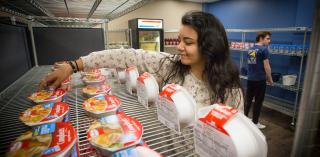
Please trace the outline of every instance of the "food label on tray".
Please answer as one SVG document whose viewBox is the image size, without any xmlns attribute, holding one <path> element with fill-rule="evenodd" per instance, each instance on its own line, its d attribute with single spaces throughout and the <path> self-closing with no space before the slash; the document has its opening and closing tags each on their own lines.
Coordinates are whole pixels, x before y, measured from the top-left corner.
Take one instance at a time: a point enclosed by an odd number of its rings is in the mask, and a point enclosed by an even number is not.
<svg viewBox="0 0 320 157">
<path fill-rule="evenodd" d="M 75 130 L 70 123 L 59 122 L 57 123 L 51 123 L 38 126 L 33 128 L 33 130 L 25 133 L 17 138 L 15 142 L 11 145 L 10 150 L 7 154 L 7 156 L 24 156 L 27 151 L 29 156 L 43 156 L 41 157 L 55 156 L 70 150 L 73 146 L 76 141 L 77 134 Z"/>
<path fill-rule="evenodd" d="M 86 93 L 91 95 L 105 93 L 109 92 L 111 90 L 111 86 L 107 84 L 104 84 L 100 86 L 93 86 L 89 85 L 85 87 L 82 89 L 83 93 Z"/>
<path fill-rule="evenodd" d="M 145 79 L 150 77 L 151 75 L 147 72 L 145 72 L 137 78 L 138 81 L 144 84 L 144 81 Z"/>
<path fill-rule="evenodd" d="M 56 123 L 48 123 L 50 124 L 46 124 L 38 126 L 33 129 L 33 136 L 35 136 L 47 134 L 52 134 L 56 129 Z"/>
<path fill-rule="evenodd" d="M 55 91 L 47 90 L 43 90 L 33 93 L 30 97 L 29 95 L 29 99 L 33 100 L 34 101 L 48 101 L 53 100 L 65 94 L 66 91 L 62 89 L 56 89 Z"/>
<path fill-rule="evenodd" d="M 195 151 L 199 156 L 204 157 L 212 157 L 213 154 L 216 154 L 213 156 L 218 157 L 233 157 L 237 156 L 235 147 L 230 137 L 224 133 L 208 125 L 203 122 L 198 120 L 195 125 L 194 128 L 194 139 Z"/>
<path fill-rule="evenodd" d="M 53 138 L 52 139 L 51 143 L 47 149 L 43 151 L 44 157 L 60 154 L 59 153 L 62 151 L 68 148 L 76 139 L 76 132 L 74 128 L 68 123 L 56 123 L 56 128 L 52 135 Z"/>
<path fill-rule="evenodd" d="M 118 115 L 113 115 L 102 118 L 99 122 L 94 123 L 89 129 L 87 133 L 88 140 L 92 143 L 93 143 L 99 146 L 112 152 L 118 151 L 120 149 L 127 148 L 135 145 L 139 143 L 140 139 L 142 138 L 143 128 L 141 124 L 136 120 L 124 114 L 116 114 Z"/>
<path fill-rule="evenodd" d="M 62 102 L 58 102 L 56 103 L 40 104 L 32 107 L 25 111 L 21 113 L 20 117 L 20 120 L 28 124 L 36 124 L 42 122 L 46 122 L 60 117 L 66 114 L 67 111 L 68 113 L 69 108 L 67 104 Z"/>
<path fill-rule="evenodd" d="M 179 91 L 180 86 L 178 86 L 175 84 L 168 84 L 162 91 L 159 95 L 164 98 L 165 98 L 169 101 L 173 102 L 172 98 L 171 100 L 171 95 L 173 95 L 178 89 Z"/>
<path fill-rule="evenodd" d="M 227 106 L 223 104 L 217 104 L 215 108 L 210 111 L 204 118 L 200 118 L 199 120 L 212 127 L 218 130 L 227 135 L 229 134 L 224 130 L 224 128 L 223 127 L 226 122 L 238 112 L 238 110 L 231 107 Z"/>
<path fill-rule="evenodd" d="M 68 105 L 62 102 L 58 102 L 54 104 L 54 106 L 53 103 L 51 103 L 44 106 L 49 106 L 47 105 L 51 106 L 53 105 L 53 106 L 51 112 L 45 119 L 41 120 L 41 122 L 50 120 L 56 118 L 60 117 L 61 116 L 67 112 L 68 112 L 69 108 Z"/>
<path fill-rule="evenodd" d="M 101 112 L 105 112 L 112 111 L 118 108 L 121 104 L 121 102 L 119 98 L 115 96 L 111 95 L 107 95 L 101 94 L 94 97 L 88 99 L 84 101 L 83 108 L 87 110 L 88 111 L 97 113 Z"/>
<path fill-rule="evenodd" d="M 224 124 L 233 116 L 239 111 L 227 106 L 223 105 L 219 105 L 210 111 L 205 117 L 200 119 L 196 121 L 196 124 L 194 128 L 194 139 L 195 149 L 196 153 L 202 157 L 211 157 L 213 153 L 218 157 L 230 157 L 237 156 L 235 147 L 230 137 L 227 132 L 223 128 Z"/>
<path fill-rule="evenodd" d="M 170 101 L 167 97 L 159 96 L 156 102 L 158 119 L 159 121 L 169 128 L 175 131 L 179 134 L 181 133 L 180 128 L 180 124 L 178 118 L 178 113 L 176 109 L 174 104 L 171 99 L 170 97 Z"/>
<path fill-rule="evenodd" d="M 123 135 L 121 140 L 124 144 L 125 147 L 130 146 L 138 142 L 142 136 L 143 130 L 143 128 L 141 124 L 136 120 L 128 116 L 121 114 L 119 115 L 117 115 L 119 119 L 119 124 L 120 124 L 123 131 Z"/>
<path fill-rule="evenodd" d="M 148 101 L 148 97 L 146 92 L 146 88 L 144 84 L 139 81 L 137 83 L 137 92 L 138 102 L 140 102 L 144 107 L 148 109 L 149 107 Z"/>
</svg>

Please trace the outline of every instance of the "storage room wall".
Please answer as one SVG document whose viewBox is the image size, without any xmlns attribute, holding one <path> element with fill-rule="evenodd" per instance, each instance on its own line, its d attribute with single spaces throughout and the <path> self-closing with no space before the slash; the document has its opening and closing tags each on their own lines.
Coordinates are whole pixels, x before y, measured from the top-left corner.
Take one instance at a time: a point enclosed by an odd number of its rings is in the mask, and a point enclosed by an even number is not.
<svg viewBox="0 0 320 157">
<path fill-rule="evenodd" d="M 181 18 L 186 12 L 194 10 L 198 10 L 199 11 L 203 9 L 201 3 L 184 2 L 180 1 L 172 0 L 155 0 L 140 8 L 125 15 L 120 17 L 113 20 L 108 23 L 108 30 L 112 30 L 127 29 L 128 27 L 128 20 L 136 18 L 156 18 L 164 20 L 164 30 L 175 30 L 179 29 L 180 25 Z M 122 32 L 118 33 L 114 32 L 110 32 L 108 35 L 108 42 L 121 41 L 125 41 L 125 34 Z M 176 37 L 176 33 L 165 33 L 165 37 Z"/>
<path fill-rule="evenodd" d="M 270 0 L 266 1 L 260 0 L 253 1 L 253 0 L 230 0 L 226 1 L 220 1 L 212 3 L 203 4 L 203 10 L 211 13 L 219 18 L 226 28 L 248 29 L 253 28 L 268 28 L 291 27 L 311 27 L 314 12 L 315 0 Z M 291 57 L 279 55 L 271 55 L 270 60 L 273 72 L 279 72 L 283 74 L 298 74 L 300 63 L 300 57 Z M 273 33 L 271 40 L 271 44 L 274 43 L 297 44 L 302 44 L 303 40 L 303 33 Z M 267 91 L 268 94 L 288 100 L 293 103 L 295 99 L 295 93 L 282 89 L 268 86 Z M 241 40 L 241 33 L 228 33 L 229 40 Z M 241 53 L 237 52 L 230 52 L 235 63 L 239 64 Z M 255 33 L 250 33 L 246 35 L 246 40 L 254 42 Z M 310 37 L 310 33 L 307 36 L 307 42 Z M 302 80 L 304 75 L 302 74 Z"/>
</svg>

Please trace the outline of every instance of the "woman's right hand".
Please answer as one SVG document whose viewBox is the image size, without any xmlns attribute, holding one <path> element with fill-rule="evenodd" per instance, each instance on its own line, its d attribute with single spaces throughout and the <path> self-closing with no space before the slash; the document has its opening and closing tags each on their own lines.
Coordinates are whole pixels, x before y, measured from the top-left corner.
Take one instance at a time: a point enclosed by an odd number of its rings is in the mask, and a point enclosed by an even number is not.
<svg viewBox="0 0 320 157">
<path fill-rule="evenodd" d="M 51 89 L 55 89 L 59 87 L 60 87 L 61 83 L 69 77 L 73 72 L 72 68 L 68 63 L 64 63 L 64 64 L 55 65 L 55 70 L 50 73 L 47 74 L 41 81 L 39 85 L 39 89 L 49 88 Z"/>
</svg>

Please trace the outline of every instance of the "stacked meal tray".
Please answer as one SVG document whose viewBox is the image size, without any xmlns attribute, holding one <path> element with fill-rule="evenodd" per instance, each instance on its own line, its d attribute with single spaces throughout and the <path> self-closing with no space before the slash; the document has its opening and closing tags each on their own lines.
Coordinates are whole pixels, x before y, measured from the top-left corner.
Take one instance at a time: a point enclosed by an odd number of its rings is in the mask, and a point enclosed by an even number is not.
<svg viewBox="0 0 320 157">
<path fill-rule="evenodd" d="M 157 120 L 156 108 L 145 109 L 138 101 L 136 95 L 131 95 L 127 92 L 124 84 L 120 84 L 113 78 L 107 78 L 108 82 L 112 87 L 112 94 L 118 97 L 121 101 L 121 108 L 127 116 L 129 116 L 140 122 L 143 127 L 143 133 L 142 138 L 149 148 L 165 156 L 195 156 L 193 144 L 193 134 L 191 128 L 185 128 L 180 136 L 166 127 Z M 51 66 L 41 66 L 33 68 L 0 95 L 0 122 L 1 126 L 0 135 L 0 156 L 3 156 L 9 150 L 8 146 L 21 135 L 31 129 L 20 120 L 19 119 L 20 113 L 35 105 L 27 99 L 29 95 L 37 90 L 38 84 L 41 78 L 50 71 Z M 72 89 L 66 93 L 67 98 L 65 103 L 69 105 L 69 116 L 71 125 L 74 127 L 77 133 L 77 140 L 79 147 L 80 156 L 101 156 L 100 152 L 96 150 L 88 140 L 88 129 L 97 119 L 89 116 L 88 112 L 83 109 L 83 103 L 88 98 L 83 95 L 82 90 L 86 85 L 81 81 L 81 74 L 74 74 L 71 81 Z"/>
</svg>

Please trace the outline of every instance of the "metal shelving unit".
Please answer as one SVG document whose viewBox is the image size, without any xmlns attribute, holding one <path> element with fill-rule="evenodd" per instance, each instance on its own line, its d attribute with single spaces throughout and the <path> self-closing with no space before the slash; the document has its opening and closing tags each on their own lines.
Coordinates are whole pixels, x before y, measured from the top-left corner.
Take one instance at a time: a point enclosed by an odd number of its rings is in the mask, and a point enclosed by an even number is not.
<svg viewBox="0 0 320 157">
<path fill-rule="evenodd" d="M 137 100 L 136 96 L 127 93 L 124 85 L 116 83 L 113 78 L 107 81 L 112 85 L 112 93 L 120 98 L 122 102 L 122 108 L 126 114 L 137 119 L 142 123 L 144 130 L 143 139 L 151 148 L 165 156 L 171 157 L 178 156 L 184 157 L 189 156 L 195 156 L 193 142 L 193 133 L 191 128 L 187 128 L 183 130 L 181 135 L 179 135 L 169 129 L 157 120 L 156 108 L 145 109 Z M 1 113 L 0 122 L 1 126 L 0 133 L 0 156 L 4 155 L 7 150 L 10 143 L 16 139 L 19 135 L 31 129 L 18 120 L 19 113 L 34 105 L 26 98 L 31 93 L 37 90 L 40 79 L 50 71 L 51 66 L 41 66 L 39 67 L 34 67 L 11 86 L 0 94 L 0 115 Z M 71 83 L 73 87 L 72 91 L 68 92 L 67 97 L 67 104 L 69 104 L 70 110 L 70 120 L 72 124 L 76 129 L 78 133 L 78 138 L 80 153 L 80 157 L 99 156 L 101 155 L 91 147 L 86 137 L 86 132 L 90 125 L 95 119 L 88 117 L 84 110 L 81 108 L 82 104 L 85 99 L 82 95 L 81 89 L 83 85 L 79 74 L 73 74 L 73 79 Z"/>
<path fill-rule="evenodd" d="M 300 95 L 302 90 L 302 83 L 303 85 L 301 78 L 302 77 L 303 65 L 307 52 L 304 52 L 306 44 L 307 37 L 307 33 L 311 31 L 311 29 L 306 27 L 290 27 L 286 28 L 274 28 L 252 29 L 227 29 L 227 32 L 240 33 L 241 33 L 241 42 L 245 43 L 246 39 L 246 33 L 253 33 L 261 31 L 280 32 L 299 32 L 304 34 L 303 37 L 303 52 L 300 54 L 294 53 L 296 54 L 288 53 L 281 53 L 275 52 L 271 50 L 270 53 L 272 55 L 282 55 L 286 56 L 299 57 L 300 59 L 300 64 L 298 77 L 297 82 L 295 85 L 291 86 L 286 86 L 280 83 L 276 82 L 274 83 L 272 87 L 275 87 L 283 89 L 290 91 L 295 92 L 295 100 L 294 105 L 293 107 L 289 107 L 289 105 L 283 105 L 281 106 L 286 106 L 286 108 L 280 107 L 276 107 L 273 105 L 266 105 L 269 107 L 284 113 L 288 113 L 289 112 L 292 117 L 292 120 L 291 125 L 294 126 L 295 124 L 296 116 L 299 100 Z M 243 66 L 244 58 L 243 52 L 247 52 L 249 50 L 241 49 L 236 49 L 232 48 L 230 49 L 234 52 L 239 52 L 241 53 L 240 62 L 240 70 Z M 276 99 L 275 98 L 275 97 L 271 96 L 272 99 L 279 101 L 285 102 L 286 101 L 280 98 Z M 247 79 L 247 77 L 245 76 L 240 76 L 241 79 Z M 271 97 L 269 96 L 267 95 L 267 97 Z"/>
<path fill-rule="evenodd" d="M 279 53 L 272 50 L 269 50 L 269 53 L 274 55 L 278 55 L 291 56 L 295 56 L 299 57 L 306 56 L 306 54 L 291 53 Z M 247 52 L 248 50 L 249 49 L 244 49 L 230 48 L 230 50 L 238 52 Z"/>
<path fill-rule="evenodd" d="M 272 86 L 277 87 L 291 91 L 296 92 L 298 91 L 298 85 L 296 84 L 297 85 L 287 86 L 282 84 L 278 82 L 274 82 Z M 240 78 L 243 79 L 247 80 L 249 78 L 246 76 L 240 75 Z M 299 91 L 303 90 L 302 89 L 302 87 L 299 87 Z"/>
<path fill-rule="evenodd" d="M 132 36 L 131 29 L 119 29 L 115 30 L 108 30 L 106 31 L 107 35 L 107 43 L 106 45 L 108 49 L 112 49 L 127 48 L 132 48 Z M 116 42 L 110 40 L 117 40 Z M 125 43 L 124 45 L 122 44 Z M 122 35 L 122 39 L 121 37 Z M 117 38 L 119 39 L 116 39 Z M 122 41 L 119 41 L 120 40 Z"/>
</svg>

